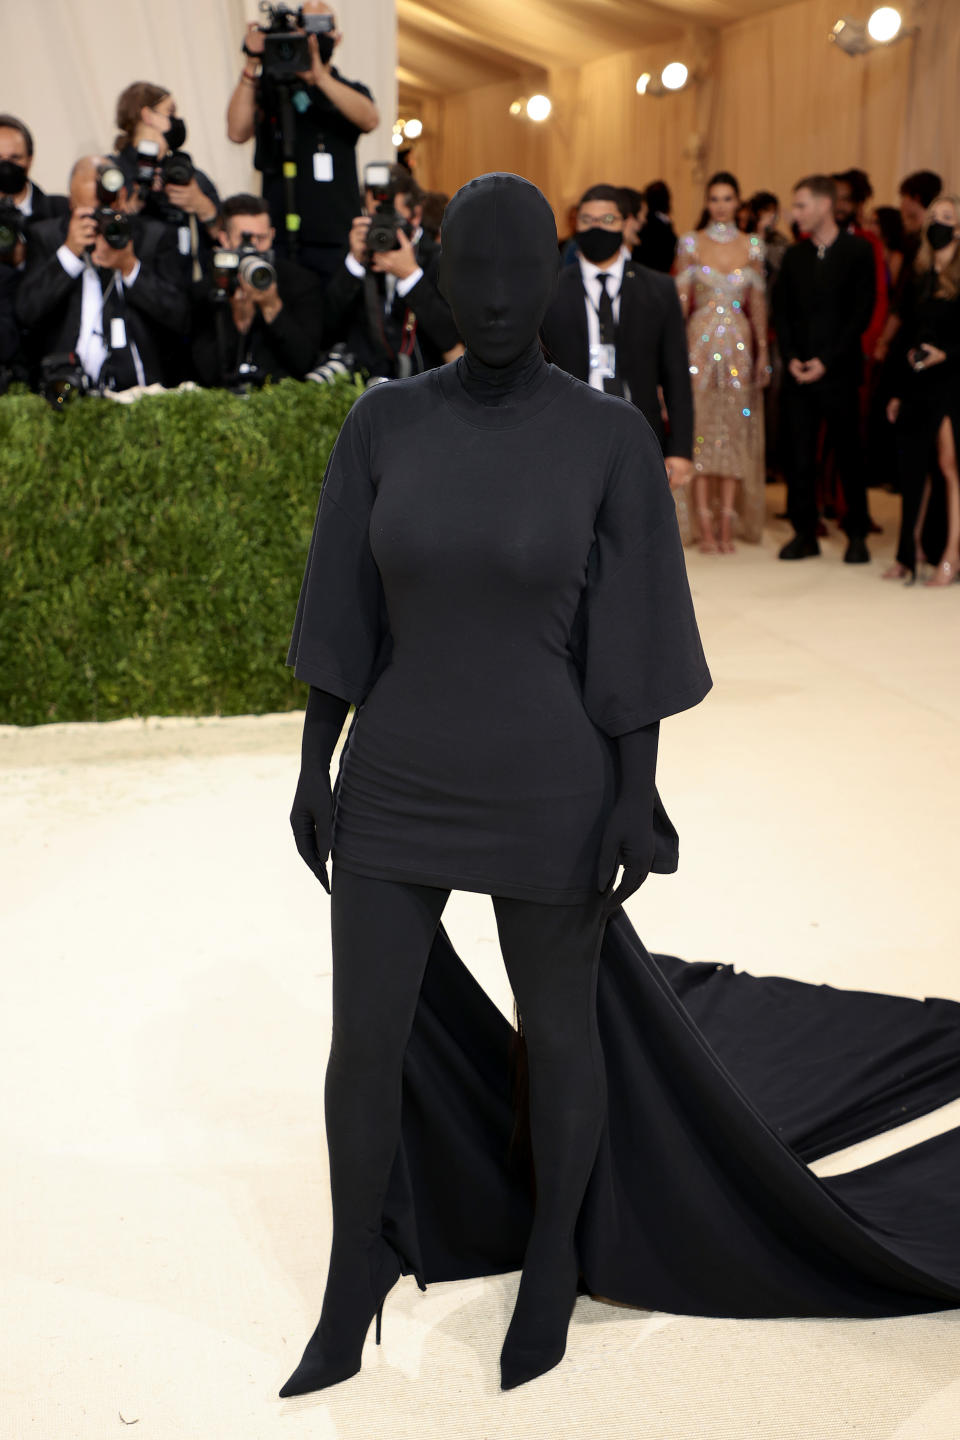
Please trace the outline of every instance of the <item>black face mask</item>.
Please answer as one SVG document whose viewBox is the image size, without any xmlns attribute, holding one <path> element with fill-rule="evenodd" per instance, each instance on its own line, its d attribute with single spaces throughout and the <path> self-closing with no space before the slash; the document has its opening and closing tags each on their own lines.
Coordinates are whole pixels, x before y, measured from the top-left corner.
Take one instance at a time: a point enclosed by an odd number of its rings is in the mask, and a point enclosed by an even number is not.
<svg viewBox="0 0 960 1440">
<path fill-rule="evenodd" d="M 457 191 L 444 213 L 439 287 L 450 306 L 458 330 L 470 354 L 490 367 L 505 367 L 518 359 L 536 340 L 544 316 L 553 297 L 557 281 L 557 234 L 553 210 L 534 184 L 513 174 L 495 172 L 473 179 Z"/>
<path fill-rule="evenodd" d="M 934 251 L 939 251 L 950 245 L 955 237 L 954 231 L 955 227 L 936 220 L 928 226 L 927 233 L 928 242 Z"/>
<path fill-rule="evenodd" d="M 622 232 L 608 230 L 601 227 L 593 227 L 576 233 L 577 245 L 584 257 L 591 263 L 598 264 L 612 257 L 623 244 Z"/>
<path fill-rule="evenodd" d="M 178 116 L 172 116 L 164 138 L 170 151 L 180 150 L 186 142 L 187 134 L 187 128 L 183 119 Z"/>
<path fill-rule="evenodd" d="M 16 195 L 23 191 L 28 182 L 27 170 L 19 163 L 9 160 L 1 160 L 0 165 L 0 193 L 7 195 Z"/>
</svg>

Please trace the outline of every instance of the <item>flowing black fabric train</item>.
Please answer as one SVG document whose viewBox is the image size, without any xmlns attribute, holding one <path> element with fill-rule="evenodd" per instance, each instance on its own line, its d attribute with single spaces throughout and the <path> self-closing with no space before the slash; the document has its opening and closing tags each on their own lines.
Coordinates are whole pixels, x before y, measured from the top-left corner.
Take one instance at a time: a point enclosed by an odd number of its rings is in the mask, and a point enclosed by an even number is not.
<svg viewBox="0 0 960 1440">
<path fill-rule="evenodd" d="M 740 1066 L 755 1088 L 752 1104 L 673 991 L 700 992 L 701 1012 L 710 1024 L 704 975 L 686 987 L 674 961 L 653 962 L 621 909 L 605 926 L 596 999 L 608 1094 L 605 1128 L 578 1223 L 577 1242 L 585 1288 L 610 1299 L 670 1312 L 737 1317 L 898 1315 L 960 1305 L 960 1129 L 852 1174 L 818 1180 L 764 1116 L 765 1079 L 775 1082 L 772 1116 L 785 1134 L 797 1129 L 818 1150 L 815 1100 L 790 1102 L 790 1078 L 803 1085 L 810 1023 L 817 1012 L 826 1018 L 837 1053 L 821 1049 L 814 1074 L 827 1132 L 836 1125 L 845 1080 L 852 1077 L 865 1115 L 858 1136 L 853 1112 L 844 1117 L 848 1140 L 885 1128 L 892 1077 L 903 1069 L 906 1047 L 916 1084 L 903 1077 L 902 1094 L 932 1096 L 938 1075 L 940 1103 L 960 1091 L 948 1054 L 960 1034 L 960 1006 L 802 987 L 773 1003 L 780 1022 L 796 1011 L 809 1022 L 796 1042 L 786 1032 L 781 1054 L 769 1035 L 751 1048 L 750 1025 L 767 1002 L 751 997 L 718 1005 L 713 1021 L 729 1052 L 746 1043 Z M 385 1225 L 430 1282 L 496 1273 L 519 1267 L 530 1222 L 530 1197 L 523 1166 L 512 1152 L 511 1029 L 463 966 L 441 928 L 431 952 L 404 1064 L 403 1136 L 387 1194 Z M 878 1048 L 875 1095 L 859 1047 L 843 1046 L 840 1029 L 858 1016 L 874 1029 Z M 923 1074 L 924 1037 L 930 1039 L 931 1074 Z M 835 1062 L 841 1078 L 835 1087 L 824 1076 Z M 901 1007 L 904 1035 L 899 1038 L 893 1007 Z"/>
</svg>

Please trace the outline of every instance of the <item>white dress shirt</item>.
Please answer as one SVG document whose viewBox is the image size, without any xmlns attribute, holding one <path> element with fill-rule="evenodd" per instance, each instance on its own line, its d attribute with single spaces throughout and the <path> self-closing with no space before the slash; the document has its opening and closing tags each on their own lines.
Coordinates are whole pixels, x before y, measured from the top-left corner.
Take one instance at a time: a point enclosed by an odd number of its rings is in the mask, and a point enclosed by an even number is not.
<svg viewBox="0 0 960 1440">
<path fill-rule="evenodd" d="M 388 272 L 383 272 L 385 281 L 384 312 L 389 315 L 396 295 L 404 299 L 423 276 L 423 270 L 419 266 L 409 275 L 400 279 Z M 357 278 L 363 279 L 367 273 L 366 269 L 349 251 L 345 260 L 347 270 Z M 417 227 L 411 238 L 411 242 L 415 247 L 423 233 L 422 227 Z"/>
<path fill-rule="evenodd" d="M 609 277 L 605 290 L 611 299 L 614 324 L 618 323 L 620 306 L 619 295 L 622 284 L 625 265 L 629 256 L 625 247 L 621 247 L 614 262 L 604 269 L 590 262 L 581 253 L 578 257 L 586 297 L 585 301 L 588 331 L 588 345 L 592 347 L 600 344 L 599 306 L 603 287 L 599 278 L 601 274 Z M 592 367 L 588 371 L 589 382 L 592 387 L 602 391 L 604 386 L 600 371 Z"/>
<path fill-rule="evenodd" d="M 76 345 L 76 353 L 86 374 L 96 383 L 110 352 L 103 333 L 102 316 L 105 298 L 97 271 L 91 263 L 86 263 L 64 244 L 57 250 L 57 258 L 63 269 L 74 278 L 82 276 L 82 295 L 80 327 Z M 128 341 L 139 385 L 145 384 L 145 373 L 136 344 Z M 131 287 L 141 271 L 139 259 L 125 282 Z M 122 296 L 124 283 L 119 271 L 114 271 L 114 283 L 118 294 Z"/>
</svg>

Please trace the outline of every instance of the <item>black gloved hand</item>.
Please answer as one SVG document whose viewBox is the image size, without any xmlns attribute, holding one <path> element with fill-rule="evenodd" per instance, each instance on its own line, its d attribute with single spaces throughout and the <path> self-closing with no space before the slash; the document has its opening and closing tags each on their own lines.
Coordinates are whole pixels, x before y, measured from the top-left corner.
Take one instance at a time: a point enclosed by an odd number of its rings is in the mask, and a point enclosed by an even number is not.
<svg viewBox="0 0 960 1440">
<path fill-rule="evenodd" d="M 655 782 L 659 729 L 658 722 L 620 736 L 617 741 L 620 774 L 617 798 L 606 824 L 600 846 L 597 875 L 598 890 L 603 893 L 614 880 L 618 866 L 622 865 L 624 873 L 618 886 L 607 898 L 607 908 L 613 909 L 638 890 L 650 872 L 654 860 L 656 844 L 654 826 Z"/>
<path fill-rule="evenodd" d="M 330 780 L 330 761 L 349 709 L 349 702 L 311 686 L 305 716 L 301 756 L 301 770 L 290 816 L 290 822 L 298 852 L 328 893 L 331 889 L 325 865 L 330 852 L 332 820 L 332 792 Z"/>
</svg>

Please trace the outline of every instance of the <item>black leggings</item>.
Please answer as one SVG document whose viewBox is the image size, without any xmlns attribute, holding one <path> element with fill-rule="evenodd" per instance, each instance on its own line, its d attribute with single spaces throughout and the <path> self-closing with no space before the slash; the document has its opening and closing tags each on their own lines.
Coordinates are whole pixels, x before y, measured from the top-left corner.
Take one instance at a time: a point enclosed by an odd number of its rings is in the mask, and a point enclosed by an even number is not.
<svg viewBox="0 0 960 1440">
<path fill-rule="evenodd" d="M 402 1065 L 428 955 L 450 891 L 444 889 L 360 876 L 332 867 L 333 1033 L 325 1085 L 325 1107 L 335 1243 L 370 1243 L 380 1231 L 386 1188 L 400 1137 Z M 548 1263 L 559 1249 L 568 1250 L 599 1142 L 606 1104 L 605 1077 L 596 1018 L 596 980 L 606 914 L 603 895 L 582 905 L 558 906 L 493 896 L 501 949 L 525 1033 L 529 1065 L 531 1142 L 537 1187 L 536 1212 L 525 1260 Z"/>
</svg>

